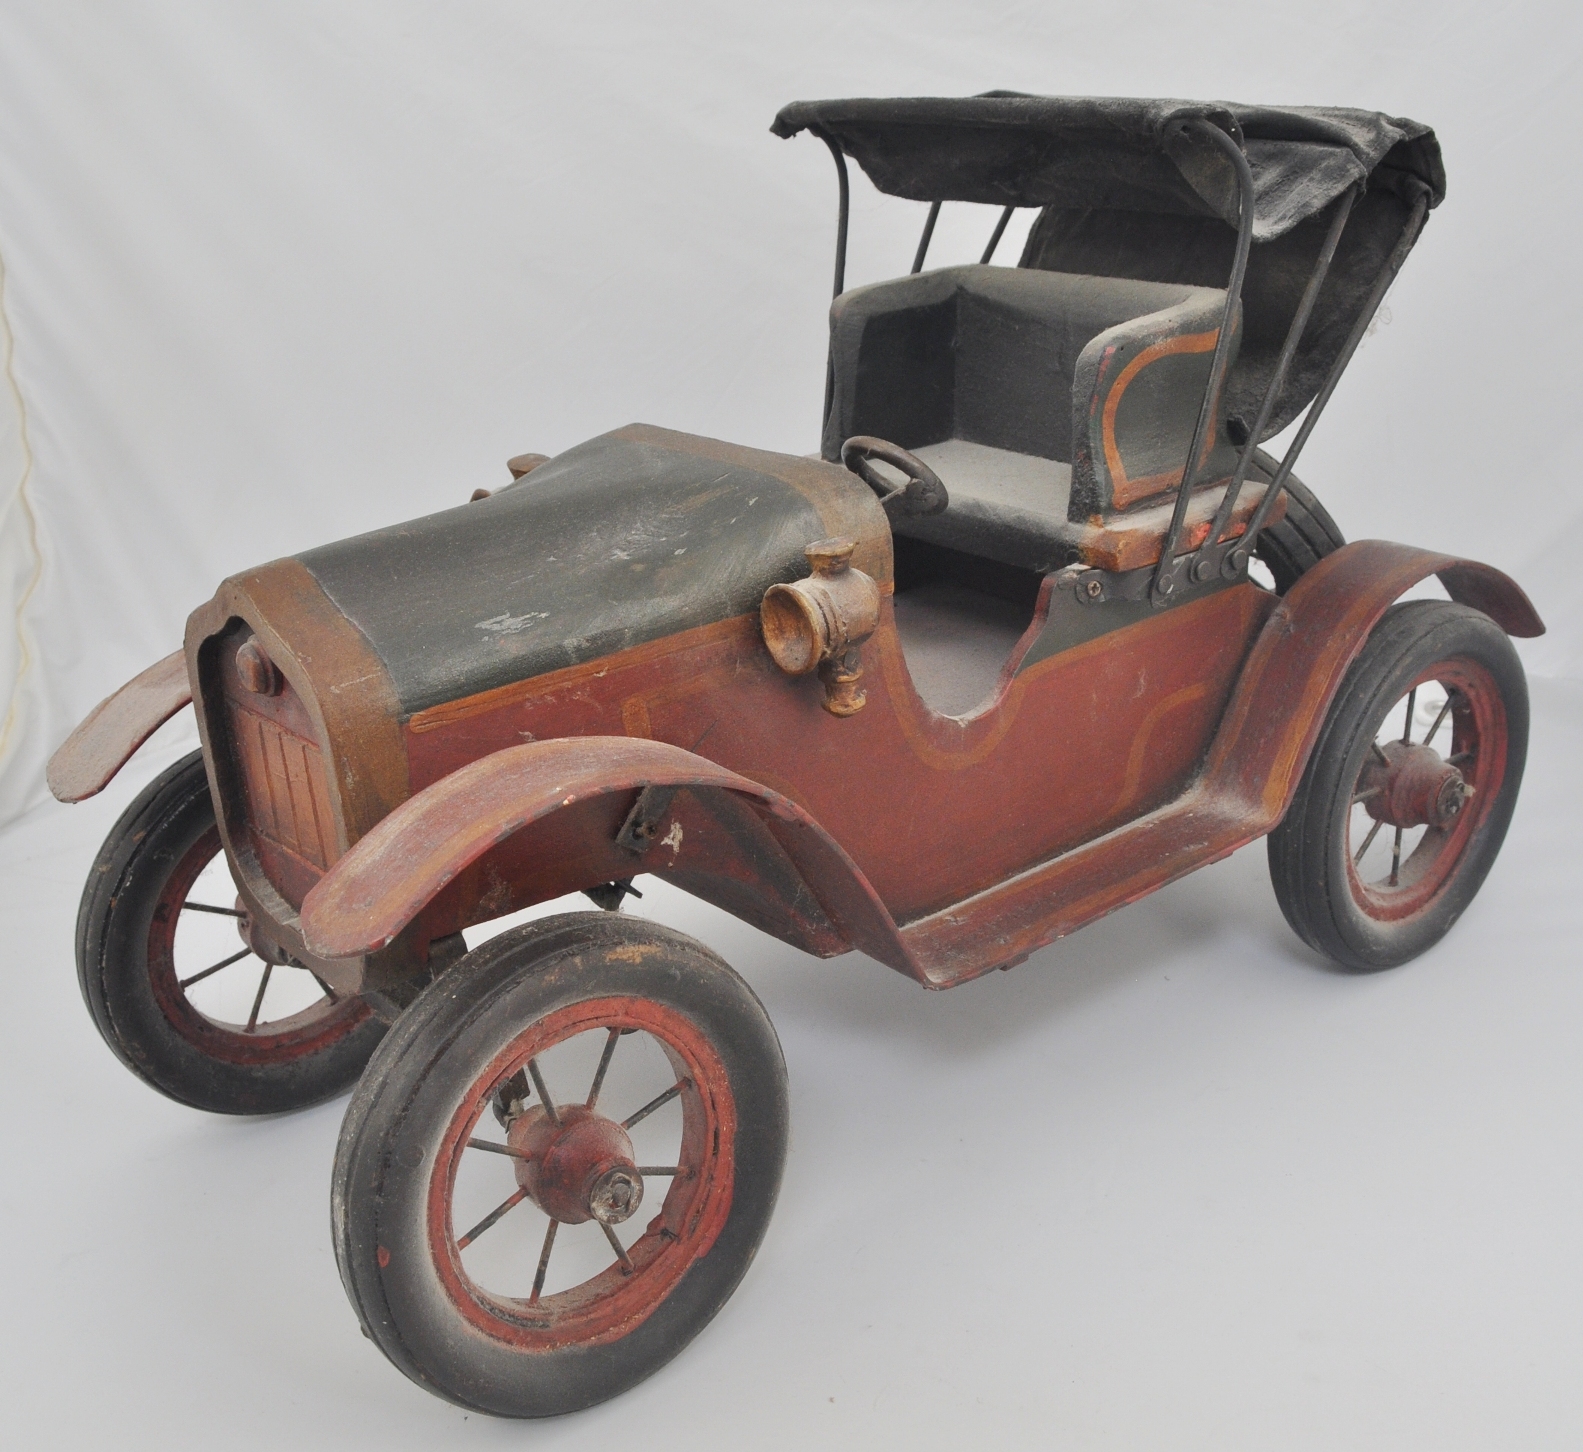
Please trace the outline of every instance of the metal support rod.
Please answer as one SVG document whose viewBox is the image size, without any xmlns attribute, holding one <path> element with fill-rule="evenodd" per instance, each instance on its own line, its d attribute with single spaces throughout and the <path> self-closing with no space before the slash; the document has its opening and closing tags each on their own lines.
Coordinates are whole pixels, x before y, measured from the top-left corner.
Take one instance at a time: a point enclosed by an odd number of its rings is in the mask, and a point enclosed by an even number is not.
<svg viewBox="0 0 1583 1452">
<path fill-rule="evenodd" d="M 1310 278 L 1290 326 L 1258 413 L 1201 552 L 1209 550 L 1220 541 L 1231 521 L 1237 500 L 1256 451 L 1285 383 L 1286 377 L 1334 257 L 1341 236 L 1352 209 L 1364 189 L 1360 183 L 1344 193 L 1337 206 Z"/>
<path fill-rule="evenodd" d="M 921 272 L 941 207 L 941 201 L 937 200 L 931 204 L 911 269 L 912 275 Z"/>
<path fill-rule="evenodd" d="M 815 134 L 827 145 L 835 162 L 838 179 L 839 200 L 833 288 L 833 300 L 843 293 L 847 251 L 850 202 L 850 187 L 844 152 L 836 141 L 826 133 L 815 130 Z M 821 417 L 821 434 L 830 417 L 834 399 L 834 359 L 833 344 L 827 351 L 827 369 L 823 409 Z"/>
<path fill-rule="evenodd" d="M 844 152 L 832 137 L 821 131 L 814 132 L 829 148 L 837 168 L 839 196 L 837 233 L 832 297 L 839 297 L 844 289 L 850 203 L 850 187 Z"/>
<path fill-rule="evenodd" d="M 1017 209 L 1015 204 L 1005 207 L 994 229 L 983 254 L 980 259 L 980 265 L 989 264 L 1013 214 Z"/>
<path fill-rule="evenodd" d="M 1213 411 L 1229 366 L 1231 336 L 1241 301 L 1241 294 L 1251 243 L 1254 213 L 1254 189 L 1251 168 L 1239 144 L 1218 126 L 1196 119 L 1184 123 L 1182 130 L 1201 135 L 1220 148 L 1236 172 L 1239 208 L 1239 226 L 1234 260 L 1226 290 L 1226 300 L 1206 385 L 1169 528 L 1164 539 L 1151 595 L 1156 604 L 1163 604 L 1175 589 L 1175 550 L 1181 536 L 1203 445 L 1208 433 Z"/>
<path fill-rule="evenodd" d="M 1258 534 L 1265 524 L 1276 500 L 1284 489 L 1299 454 L 1364 335 L 1386 293 L 1415 242 L 1429 207 L 1430 195 L 1428 188 L 1421 184 L 1408 219 L 1396 244 L 1381 270 L 1357 319 L 1321 390 L 1309 407 L 1299 430 L 1289 447 L 1243 535 L 1246 548 L 1251 549 Z"/>
</svg>

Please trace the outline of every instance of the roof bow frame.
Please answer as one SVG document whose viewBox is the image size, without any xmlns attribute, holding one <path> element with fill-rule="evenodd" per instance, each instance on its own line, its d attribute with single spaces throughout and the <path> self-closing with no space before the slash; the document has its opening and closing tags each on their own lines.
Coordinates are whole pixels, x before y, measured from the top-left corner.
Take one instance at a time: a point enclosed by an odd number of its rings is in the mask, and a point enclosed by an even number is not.
<svg viewBox="0 0 1583 1452">
<path fill-rule="evenodd" d="M 1235 228 L 1238 206 L 1234 177 L 1218 149 L 1193 140 L 1182 123 L 1199 119 L 1222 129 L 1245 151 L 1254 179 L 1254 244 L 1276 240 L 1359 184 L 1395 192 L 1406 202 L 1423 186 L 1435 206 L 1445 193 L 1444 172 L 1434 131 L 1415 121 L 1349 108 L 1279 107 L 1158 99 L 1042 97 L 999 91 L 966 98 L 867 99 L 797 102 L 783 108 L 770 129 L 783 138 L 811 129 L 855 159 L 880 191 L 913 200 L 1135 212 L 1217 218 Z"/>
</svg>

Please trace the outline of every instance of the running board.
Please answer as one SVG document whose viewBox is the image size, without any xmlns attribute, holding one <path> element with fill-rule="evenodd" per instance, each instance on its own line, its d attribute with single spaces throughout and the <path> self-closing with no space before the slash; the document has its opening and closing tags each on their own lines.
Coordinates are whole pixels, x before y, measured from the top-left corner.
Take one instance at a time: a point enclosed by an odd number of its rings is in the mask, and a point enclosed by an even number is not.
<svg viewBox="0 0 1583 1452">
<path fill-rule="evenodd" d="M 1263 835 L 1270 825 L 1262 812 L 1199 784 L 1169 805 L 960 902 L 901 927 L 900 935 L 930 988 L 949 988 L 997 968 L 1011 968 L 1040 948 L 1230 853 Z"/>
</svg>

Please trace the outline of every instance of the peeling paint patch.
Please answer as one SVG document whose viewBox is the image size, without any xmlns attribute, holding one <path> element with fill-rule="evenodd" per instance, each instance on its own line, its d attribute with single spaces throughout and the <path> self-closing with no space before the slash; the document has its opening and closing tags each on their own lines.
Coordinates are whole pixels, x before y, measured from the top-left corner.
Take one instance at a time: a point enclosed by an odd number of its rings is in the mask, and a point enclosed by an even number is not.
<svg viewBox="0 0 1583 1452">
<path fill-rule="evenodd" d="M 531 612 L 518 616 L 504 613 L 476 623 L 474 629 L 503 634 L 514 634 L 530 628 L 539 622 L 548 618 L 550 612 Z"/>
<path fill-rule="evenodd" d="M 640 963 L 645 959 L 662 952 L 661 944 L 654 943 L 630 943 L 608 950 L 608 956 L 614 960 L 635 964 Z"/>
</svg>

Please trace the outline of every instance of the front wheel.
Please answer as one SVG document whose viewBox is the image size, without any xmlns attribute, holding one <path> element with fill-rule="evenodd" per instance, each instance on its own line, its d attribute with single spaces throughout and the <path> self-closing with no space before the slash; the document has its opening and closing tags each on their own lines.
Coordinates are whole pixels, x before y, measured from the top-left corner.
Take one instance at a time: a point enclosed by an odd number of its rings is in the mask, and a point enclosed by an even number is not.
<svg viewBox="0 0 1583 1452">
<path fill-rule="evenodd" d="M 1350 669 L 1333 703 L 1287 816 L 1267 840 L 1271 877 L 1284 914 L 1299 937 L 1346 968 L 1369 971 L 1404 963 L 1440 940 L 1470 903 L 1497 856 L 1513 812 L 1526 758 L 1528 701 L 1523 669 L 1507 636 L 1484 614 L 1451 602 L 1419 601 L 1395 605 L 1384 615 Z"/>
<path fill-rule="evenodd" d="M 348 1090 L 386 1030 L 362 999 L 335 994 L 307 969 L 258 957 L 249 942 L 248 923 L 222 849 L 201 751 L 176 762 L 149 785 L 112 829 L 94 865 L 81 901 L 77 929 L 78 978 L 88 1010 L 109 1047 L 133 1072 L 162 1093 L 189 1106 L 220 1113 L 263 1114 L 304 1108 Z"/>
<path fill-rule="evenodd" d="M 530 1418 L 575 1411 L 614 1396 L 661 1367 L 704 1327 L 734 1290 L 757 1250 L 777 1197 L 787 1139 L 786 1076 L 778 1040 L 759 1001 L 739 977 L 698 943 L 656 925 L 605 914 L 571 914 L 524 925 L 481 945 L 424 992 L 378 1050 L 353 1097 L 340 1138 L 333 1179 L 332 1226 L 341 1278 L 368 1334 L 413 1381 L 460 1405 L 498 1415 Z"/>
</svg>

